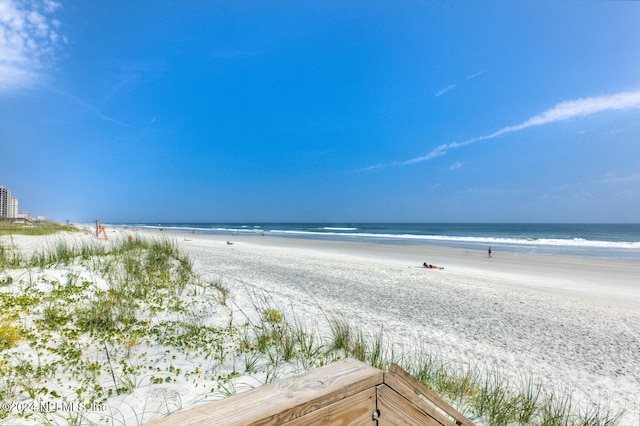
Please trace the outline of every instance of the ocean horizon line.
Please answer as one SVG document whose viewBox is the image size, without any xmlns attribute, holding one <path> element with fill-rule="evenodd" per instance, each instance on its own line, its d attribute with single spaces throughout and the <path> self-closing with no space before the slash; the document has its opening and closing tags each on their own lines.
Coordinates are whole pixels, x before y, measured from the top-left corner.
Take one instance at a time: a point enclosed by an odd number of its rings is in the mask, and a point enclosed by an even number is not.
<svg viewBox="0 0 640 426">
<path fill-rule="evenodd" d="M 185 222 L 166 222 L 162 223 L 120 223 L 115 226 L 210 234 L 275 236 L 289 238 L 324 239 L 385 243 L 412 244 L 431 244 L 470 249 L 484 250 L 490 246 L 497 250 L 528 253 L 569 255 L 640 260 L 640 224 L 580 224 L 550 223 L 469 223 L 349 222 Z"/>
</svg>

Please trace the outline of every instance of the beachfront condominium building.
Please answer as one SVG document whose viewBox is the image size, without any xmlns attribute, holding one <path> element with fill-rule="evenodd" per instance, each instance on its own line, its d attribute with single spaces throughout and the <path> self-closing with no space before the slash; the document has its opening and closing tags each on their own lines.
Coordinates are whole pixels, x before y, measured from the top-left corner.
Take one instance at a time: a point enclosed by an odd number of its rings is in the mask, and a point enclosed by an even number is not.
<svg viewBox="0 0 640 426">
<path fill-rule="evenodd" d="M 5 218 L 18 218 L 18 199 L 12 195 L 10 190 L 1 185 L 0 186 L 0 219 Z"/>
<path fill-rule="evenodd" d="M 0 219 L 9 217 L 8 216 L 8 211 L 9 207 L 8 205 L 8 201 L 11 196 L 11 194 L 9 190 L 0 185 Z"/>
</svg>

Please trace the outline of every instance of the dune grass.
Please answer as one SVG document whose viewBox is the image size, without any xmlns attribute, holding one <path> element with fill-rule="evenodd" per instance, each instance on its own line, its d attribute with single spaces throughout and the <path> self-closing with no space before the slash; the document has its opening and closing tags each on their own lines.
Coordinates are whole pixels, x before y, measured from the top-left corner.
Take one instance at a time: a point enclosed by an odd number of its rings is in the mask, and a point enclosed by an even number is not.
<svg viewBox="0 0 640 426">
<path fill-rule="evenodd" d="M 517 384 L 498 371 L 487 372 L 471 365 L 447 362 L 427 350 L 405 353 L 394 352 L 391 339 L 379 330 L 368 330 L 354 325 L 339 317 L 328 317 L 324 333 L 295 317 L 289 319 L 269 296 L 252 293 L 253 311 L 234 316 L 226 304 L 234 300 L 222 283 L 205 281 L 194 272 L 192 262 L 178 250 L 176 242 L 165 240 L 131 239 L 106 243 L 96 241 L 73 245 L 62 240 L 29 257 L 0 244 L 0 401 L 56 399 L 71 400 L 87 404 L 106 404 L 114 398 L 151 387 L 191 381 L 202 388 L 202 398 L 212 395 L 228 396 L 255 385 L 245 383 L 248 376 L 256 377 L 258 384 L 270 383 L 290 374 L 309 370 L 346 357 L 352 357 L 383 370 L 393 361 L 444 398 L 470 419 L 488 425 L 617 425 L 623 413 L 610 413 L 604 405 L 576 406 L 569 392 L 554 391 L 525 373 Z M 36 424 L 86 424 L 97 420 L 79 412 L 60 414 L 23 412 L 23 418 Z M 135 420 L 117 419 L 117 413 L 110 411 L 98 419 L 109 424 L 141 423 L 145 413 L 135 413 Z M 185 407 L 179 399 L 151 409 L 156 417 Z M 209 320 L 218 310 L 228 312 L 226 322 L 214 324 Z M 181 357 L 192 360 L 188 369 L 177 362 Z M 0 411 L 0 419 L 11 414 Z"/>
<path fill-rule="evenodd" d="M 191 262 L 178 251 L 175 243 L 167 240 L 132 239 L 108 244 L 99 243 L 69 244 L 61 240 L 45 250 L 26 257 L 4 247 L 0 253 L 0 401 L 30 401 L 53 400 L 103 406 L 111 397 L 132 392 L 137 388 L 154 384 L 171 382 L 177 378 L 176 368 L 159 361 L 177 354 L 197 355 L 214 359 L 233 333 L 230 329 L 213 327 L 205 322 L 212 302 L 221 306 L 228 296 L 223 286 L 201 280 L 193 272 Z M 0 411 L 0 418 L 16 415 L 39 424 L 90 424 L 86 418 L 73 418 L 77 411 L 58 418 L 61 414 L 27 410 L 17 413 Z M 151 359 L 143 351 L 159 347 L 167 348 Z M 201 367 L 194 363 L 193 370 L 180 371 L 182 376 L 196 374 Z M 235 373 L 217 374 L 218 382 L 228 381 Z"/>
<path fill-rule="evenodd" d="M 49 235 L 61 232 L 81 232 L 78 228 L 70 225 L 60 224 L 55 222 L 43 221 L 32 222 L 28 224 L 16 223 L 4 220 L 0 221 L 0 236 L 5 235 L 31 235 L 35 236 L 40 235 Z"/>
<path fill-rule="evenodd" d="M 381 330 L 367 330 L 349 323 L 346 319 L 339 317 L 327 317 L 329 333 L 323 336 L 316 328 L 311 330 L 297 319 L 289 320 L 268 296 L 254 296 L 253 301 L 254 310 L 259 313 L 259 320 L 248 324 L 244 333 L 242 347 L 251 349 L 246 354 L 248 372 L 255 361 L 255 351 L 269 356 L 271 370 L 277 371 L 277 367 L 286 363 L 300 364 L 305 371 L 348 356 L 385 371 L 391 363 L 398 364 L 422 383 L 448 401 L 463 414 L 472 420 L 484 425 L 534 425 L 557 426 L 617 425 L 624 413 L 610 411 L 605 403 L 594 403 L 587 405 L 578 405 L 574 400 L 570 391 L 549 388 L 542 380 L 537 380 L 528 372 L 523 373 L 519 381 L 511 381 L 500 371 L 485 371 L 474 365 L 449 362 L 425 348 L 412 353 L 400 353 L 394 350 L 392 343 Z M 278 375 L 271 375 L 269 381 L 278 379 Z"/>
</svg>

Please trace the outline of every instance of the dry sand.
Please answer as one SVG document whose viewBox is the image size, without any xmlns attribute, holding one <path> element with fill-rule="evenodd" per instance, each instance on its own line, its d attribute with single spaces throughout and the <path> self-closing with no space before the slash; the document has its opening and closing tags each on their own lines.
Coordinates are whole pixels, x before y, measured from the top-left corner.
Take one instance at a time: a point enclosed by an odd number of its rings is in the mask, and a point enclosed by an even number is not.
<svg viewBox="0 0 640 426">
<path fill-rule="evenodd" d="M 327 316 L 337 315 L 373 333 L 382 332 L 396 354 L 422 350 L 438 354 L 444 358 L 489 371 L 495 369 L 517 381 L 524 375 L 544 381 L 548 387 L 570 390 L 585 407 L 592 402 L 606 401 L 613 410 L 626 409 L 621 425 L 640 425 L 640 263 L 557 256 L 541 256 L 495 252 L 490 260 L 485 252 L 412 244 L 383 244 L 253 236 L 230 236 L 141 231 L 109 228 L 110 238 L 123 238 L 130 232 L 173 238 L 193 260 L 196 271 L 206 278 L 220 281 L 231 290 L 236 308 L 250 312 L 256 297 L 264 297 L 293 318 L 326 332 Z M 18 244 L 26 250 L 42 247 L 43 237 L 21 237 Z M 421 267 L 424 261 L 446 268 L 440 271 Z"/>
<path fill-rule="evenodd" d="M 490 259 L 485 252 L 420 245 L 400 245 L 265 237 L 170 234 L 165 231 L 164 235 L 174 235 L 182 249 L 194 259 L 196 269 L 208 278 L 222 280 L 233 292 L 239 305 L 250 304 L 249 295 L 258 293 L 266 295 L 283 310 L 310 324 L 326 324 L 325 316 L 338 315 L 374 333 L 382 331 L 397 353 L 422 348 L 455 361 L 510 373 L 514 380 L 530 375 L 560 389 L 568 389 L 586 406 L 592 402 L 607 401 L 613 410 L 626 409 L 622 424 L 639 424 L 640 414 L 640 263 L 558 256 L 542 256 L 494 252 Z M 424 261 L 446 268 L 442 270 L 429 270 L 420 266 Z"/>
</svg>

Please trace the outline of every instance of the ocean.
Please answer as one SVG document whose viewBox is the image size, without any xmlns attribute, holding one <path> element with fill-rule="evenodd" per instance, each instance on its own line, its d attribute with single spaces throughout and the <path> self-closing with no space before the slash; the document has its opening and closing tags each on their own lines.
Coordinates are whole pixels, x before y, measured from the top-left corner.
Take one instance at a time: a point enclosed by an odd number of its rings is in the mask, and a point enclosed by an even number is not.
<svg viewBox="0 0 640 426">
<path fill-rule="evenodd" d="M 251 223 L 148 223 L 146 224 L 119 224 L 119 226 L 132 226 L 155 229 L 178 230 L 189 232 L 230 235 L 264 235 L 295 238 L 365 241 L 379 243 L 428 244 L 469 249 L 486 250 L 490 246 L 493 252 L 501 251 L 550 255 L 566 255 L 640 261 L 640 224 L 538 224 L 494 223 L 488 224 L 468 223 Z"/>
</svg>

